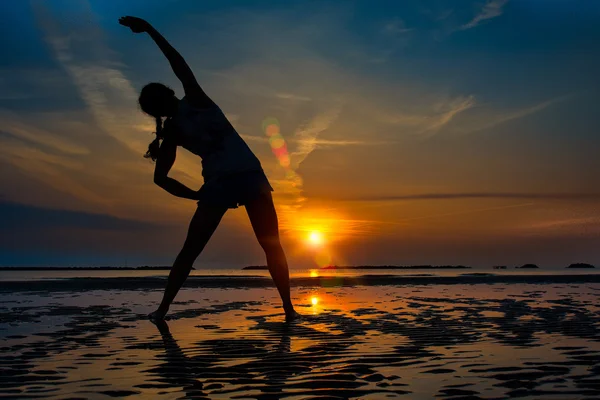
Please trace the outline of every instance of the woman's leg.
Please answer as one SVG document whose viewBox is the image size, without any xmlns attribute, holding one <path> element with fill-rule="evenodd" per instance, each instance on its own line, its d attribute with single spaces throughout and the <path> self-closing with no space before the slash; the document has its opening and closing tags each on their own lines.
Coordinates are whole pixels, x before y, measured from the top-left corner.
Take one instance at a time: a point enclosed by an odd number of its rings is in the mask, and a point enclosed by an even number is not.
<svg viewBox="0 0 600 400">
<path fill-rule="evenodd" d="M 246 204 L 245 206 L 252 226 L 258 240 L 266 255 L 268 268 L 281 297 L 286 315 L 288 319 L 294 318 L 296 315 L 290 297 L 290 287 L 288 266 L 285 254 L 280 243 L 277 214 L 272 199 L 271 193 L 264 193 Z"/>
<path fill-rule="evenodd" d="M 148 316 L 153 319 L 162 319 L 168 311 L 171 304 L 190 272 L 194 262 L 201 252 L 218 226 L 227 209 L 226 207 L 217 207 L 199 203 L 196 211 L 190 223 L 186 240 L 171 269 L 162 301 L 158 309 Z"/>
</svg>

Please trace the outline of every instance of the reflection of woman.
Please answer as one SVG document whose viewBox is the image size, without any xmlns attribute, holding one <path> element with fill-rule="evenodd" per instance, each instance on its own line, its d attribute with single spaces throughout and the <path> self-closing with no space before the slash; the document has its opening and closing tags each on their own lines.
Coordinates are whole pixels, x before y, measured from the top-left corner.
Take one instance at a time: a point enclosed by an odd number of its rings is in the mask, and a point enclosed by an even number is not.
<svg viewBox="0 0 600 400">
<path fill-rule="evenodd" d="M 243 345 L 247 343 L 245 338 L 232 339 L 229 343 L 227 339 L 209 340 L 202 343 L 201 347 L 205 348 L 210 357 L 200 354 L 190 357 L 184 353 L 172 335 L 166 320 L 156 320 L 155 323 L 160 333 L 165 350 L 165 362 L 152 371 L 157 372 L 165 382 L 174 386 L 181 386 L 185 392 L 186 398 L 208 398 L 209 396 L 201 391 L 203 386 L 199 379 L 203 376 L 210 376 L 214 378 L 216 373 L 223 372 L 223 377 L 231 382 L 240 378 L 239 374 L 247 379 L 254 375 L 259 374 L 257 389 L 269 394 L 269 398 L 273 398 L 275 394 L 282 393 L 287 380 L 301 371 L 306 372 L 310 370 L 312 366 L 300 365 L 299 360 L 290 356 L 291 338 L 290 331 L 286 329 L 289 325 L 277 330 L 277 336 L 281 335 L 280 341 L 272 351 L 267 353 L 259 352 L 254 360 L 236 366 L 237 371 L 233 371 L 229 374 L 222 370 L 220 362 L 222 357 L 231 358 L 233 349 L 238 349 L 243 352 Z M 240 357 L 244 359 L 252 356 L 244 352 Z M 217 371 L 210 371 L 211 366 L 218 365 Z M 225 354 L 221 353 L 226 350 Z"/>
<path fill-rule="evenodd" d="M 175 386 L 181 386 L 186 393 L 186 397 L 201 398 L 209 398 L 202 391 L 203 384 L 198 380 L 198 375 L 211 365 L 212 361 L 204 357 L 191 360 L 185 355 L 170 332 L 168 325 L 164 320 L 156 320 L 156 325 L 159 329 L 165 350 L 165 357 L 166 363 L 158 366 L 154 371 L 159 373 L 164 381 L 169 384 Z"/>
<path fill-rule="evenodd" d="M 186 240 L 171 269 L 163 299 L 158 309 L 149 315 L 151 319 L 162 319 L 167 313 L 171 303 L 189 274 L 193 264 L 219 224 L 227 209 L 244 205 L 257 238 L 266 255 L 268 268 L 282 298 L 286 319 L 293 319 L 296 315 L 290 297 L 289 275 L 286 257 L 280 243 L 277 217 L 271 194 L 272 189 L 257 158 L 229 122 L 218 106 L 206 95 L 182 56 L 145 20 L 134 17 L 123 17 L 118 21 L 136 33 L 147 32 L 156 43 L 168 60 L 175 74 L 183 84 L 185 96 L 179 100 L 173 90 L 159 83 L 149 83 L 142 90 L 138 101 L 143 111 L 156 119 L 156 139 L 150 144 L 146 157 L 156 161 L 154 182 L 172 195 L 179 197 L 198 200 L 198 207 L 191 221 Z M 175 161 L 177 146 L 181 146 L 202 158 L 204 184 L 198 192 L 194 191 L 167 175 Z"/>
</svg>

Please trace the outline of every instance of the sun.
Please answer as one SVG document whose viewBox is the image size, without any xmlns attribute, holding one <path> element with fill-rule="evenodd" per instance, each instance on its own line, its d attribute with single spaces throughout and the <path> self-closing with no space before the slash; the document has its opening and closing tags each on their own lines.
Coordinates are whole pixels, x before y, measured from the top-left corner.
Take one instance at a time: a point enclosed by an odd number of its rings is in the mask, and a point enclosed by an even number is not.
<svg viewBox="0 0 600 400">
<path fill-rule="evenodd" d="M 321 245 L 324 243 L 324 239 L 322 233 L 318 231 L 313 231 L 308 235 L 308 240 L 311 244 L 316 246 Z"/>
</svg>

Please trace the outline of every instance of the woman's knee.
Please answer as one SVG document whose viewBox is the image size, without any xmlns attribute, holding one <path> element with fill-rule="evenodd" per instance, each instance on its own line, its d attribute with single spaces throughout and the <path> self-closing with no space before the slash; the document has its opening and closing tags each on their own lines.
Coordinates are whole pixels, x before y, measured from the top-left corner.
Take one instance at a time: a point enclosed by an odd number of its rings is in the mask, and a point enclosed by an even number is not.
<svg viewBox="0 0 600 400">
<path fill-rule="evenodd" d="M 191 266 L 200 254 L 204 246 L 200 246 L 196 245 L 186 242 L 180 251 L 177 258 L 177 262 L 181 264 L 189 264 L 191 269 Z"/>
<path fill-rule="evenodd" d="M 273 254 L 278 253 L 283 251 L 280 241 L 278 236 L 270 236 L 258 238 L 259 243 L 263 250 L 268 254 Z"/>
</svg>

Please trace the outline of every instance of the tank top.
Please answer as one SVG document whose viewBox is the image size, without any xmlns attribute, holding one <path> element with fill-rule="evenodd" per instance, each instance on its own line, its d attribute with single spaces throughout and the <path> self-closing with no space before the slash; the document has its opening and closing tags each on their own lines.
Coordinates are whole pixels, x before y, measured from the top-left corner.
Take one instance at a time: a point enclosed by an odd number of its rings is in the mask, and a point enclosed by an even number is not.
<svg viewBox="0 0 600 400">
<path fill-rule="evenodd" d="M 242 172 L 255 171 L 262 171 L 261 163 L 228 120 L 220 108 L 215 105 L 208 108 L 194 108 L 184 96 L 179 102 L 178 111 L 171 121 L 179 133 L 180 145 L 192 153 L 202 158 L 202 172 L 205 182 L 217 179 L 224 176 Z"/>
</svg>

